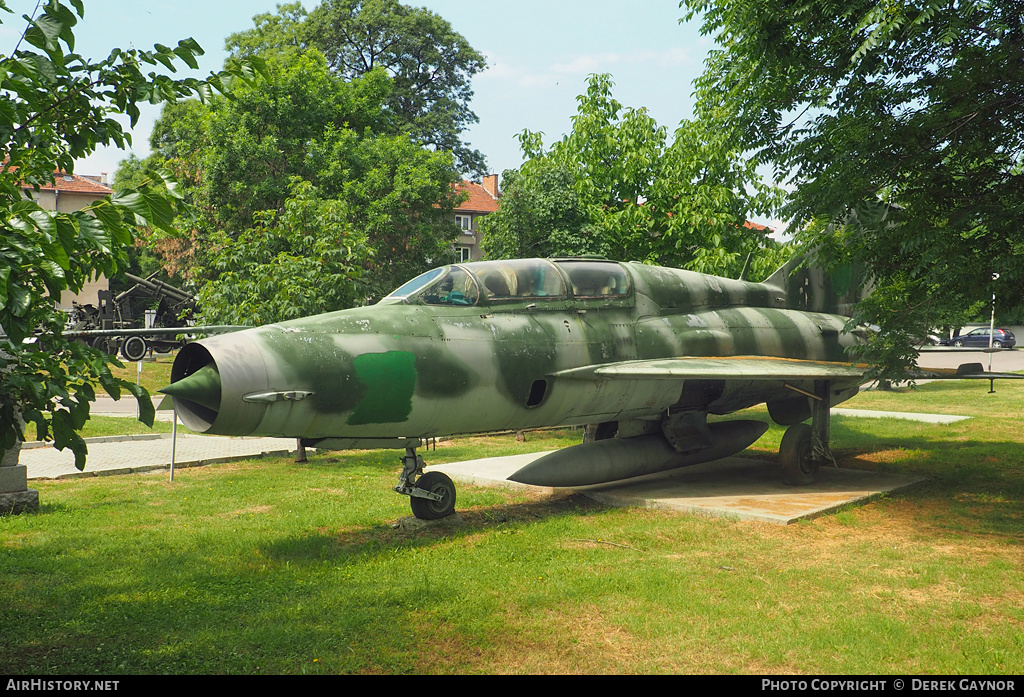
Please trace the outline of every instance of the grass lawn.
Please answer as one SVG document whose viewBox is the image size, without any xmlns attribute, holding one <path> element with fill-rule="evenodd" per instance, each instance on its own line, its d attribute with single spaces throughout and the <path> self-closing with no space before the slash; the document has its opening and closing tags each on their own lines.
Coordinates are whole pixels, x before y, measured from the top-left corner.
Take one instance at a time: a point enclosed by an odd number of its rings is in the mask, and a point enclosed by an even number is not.
<svg viewBox="0 0 1024 697">
<path fill-rule="evenodd" d="M 862 394 L 843 406 L 891 411 L 945 411 L 977 417 L 945 427 L 891 419 L 833 418 L 833 447 L 843 466 L 929 474 L 928 485 L 810 522 L 786 527 L 637 509 L 611 509 L 574 495 L 551 498 L 463 485 L 459 490 L 460 523 L 407 533 L 391 525 L 408 513 L 408 500 L 390 492 L 397 479 L 397 452 L 319 453 L 304 465 L 285 460 L 250 461 L 182 470 L 171 485 L 162 473 L 35 483 L 42 504 L 39 514 L 0 518 L 0 672 L 13 675 L 172 673 L 671 673 L 1021 674 L 1024 667 L 1024 384 L 999 383 L 993 396 L 985 382 L 925 384 L 914 391 Z M 532 433 L 524 445 L 505 437 L 460 439 L 423 454 L 429 463 L 558 447 L 578 441 L 577 432 Z M 750 454 L 773 460 L 783 429 L 773 426 Z M 768 418 L 763 410 L 751 410 L 744 418 Z"/>
<path fill-rule="evenodd" d="M 170 374 L 176 351 L 170 354 L 164 355 L 155 354 L 153 360 L 143 360 L 141 376 L 138 370 L 138 363 L 121 360 L 124 366 L 122 369 L 111 365 L 111 373 L 116 377 L 121 378 L 132 383 L 138 383 L 149 391 L 154 397 L 154 403 L 158 403 L 162 395 L 157 395 L 157 391 L 171 383 Z M 121 398 L 132 399 L 130 394 Z"/>
</svg>

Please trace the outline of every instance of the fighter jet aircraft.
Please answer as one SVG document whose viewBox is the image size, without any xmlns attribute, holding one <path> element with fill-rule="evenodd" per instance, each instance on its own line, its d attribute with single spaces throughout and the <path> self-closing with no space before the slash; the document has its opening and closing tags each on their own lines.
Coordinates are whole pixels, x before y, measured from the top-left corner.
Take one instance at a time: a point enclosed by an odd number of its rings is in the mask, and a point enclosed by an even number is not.
<svg viewBox="0 0 1024 697">
<path fill-rule="evenodd" d="M 749 447 L 768 427 L 763 421 L 707 419 L 764 403 L 775 422 L 788 426 L 779 453 L 785 481 L 797 484 L 813 482 L 822 463 L 829 462 L 829 408 L 856 394 L 869 366 L 851 363 L 845 349 L 864 341 L 867 329 L 845 330 L 857 280 L 788 265 L 761 284 L 636 263 L 574 258 L 475 262 L 440 267 L 413 279 L 376 304 L 209 338 L 184 346 L 174 362 L 169 393 L 185 426 L 199 433 L 291 437 L 320 449 L 405 449 L 397 492 L 410 496 L 414 515 L 427 519 L 443 517 L 454 511 L 456 488 L 443 472 L 423 472 L 424 462 L 416 449 L 433 437 L 542 427 L 597 424 L 594 440 L 541 458 L 512 475 L 517 482 L 557 487 L 580 486 L 629 478 L 722 458 Z"/>
</svg>

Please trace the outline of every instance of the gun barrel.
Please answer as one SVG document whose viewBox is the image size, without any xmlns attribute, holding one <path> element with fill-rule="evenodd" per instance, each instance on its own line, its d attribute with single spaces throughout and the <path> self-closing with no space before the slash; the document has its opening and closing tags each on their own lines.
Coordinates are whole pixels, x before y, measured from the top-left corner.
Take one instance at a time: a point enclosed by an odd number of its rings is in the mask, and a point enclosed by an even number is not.
<svg viewBox="0 0 1024 697">
<path fill-rule="evenodd" d="M 139 286 L 145 288 L 155 295 L 166 295 L 179 302 L 193 302 L 194 298 L 192 295 L 175 287 L 152 278 L 142 278 L 130 273 L 125 273 L 125 276 L 136 284 L 136 286 L 120 294 L 117 298 L 118 301 L 132 293 Z"/>
</svg>

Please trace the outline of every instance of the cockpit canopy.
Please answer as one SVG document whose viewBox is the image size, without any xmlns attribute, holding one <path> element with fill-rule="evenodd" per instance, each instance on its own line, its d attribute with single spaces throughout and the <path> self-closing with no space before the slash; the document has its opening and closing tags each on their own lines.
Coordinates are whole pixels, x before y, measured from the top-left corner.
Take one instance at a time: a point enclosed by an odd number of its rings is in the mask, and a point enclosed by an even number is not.
<svg viewBox="0 0 1024 697">
<path fill-rule="evenodd" d="M 466 263 L 433 269 L 413 279 L 391 293 L 388 298 L 422 302 L 431 305 L 454 305 L 463 306 L 517 299 L 528 300 L 565 298 L 570 295 L 582 298 L 613 298 L 626 296 L 629 292 L 628 274 L 618 263 L 605 261 L 569 260 L 518 259 Z"/>
</svg>

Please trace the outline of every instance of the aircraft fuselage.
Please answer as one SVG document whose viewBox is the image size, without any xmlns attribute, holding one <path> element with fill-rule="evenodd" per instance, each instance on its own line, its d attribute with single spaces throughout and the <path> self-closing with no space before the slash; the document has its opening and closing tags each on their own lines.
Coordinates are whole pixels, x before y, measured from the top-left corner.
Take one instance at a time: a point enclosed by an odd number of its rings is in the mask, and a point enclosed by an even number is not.
<svg viewBox="0 0 1024 697">
<path fill-rule="evenodd" d="M 213 434 L 297 437 L 308 439 L 408 439 L 502 430 L 655 418 L 673 407 L 723 414 L 777 398 L 786 391 L 782 381 L 590 379 L 557 375 L 581 367 L 685 356 L 760 356 L 819 361 L 845 361 L 845 348 L 857 342 L 857 337 L 843 332 L 846 316 L 791 309 L 784 288 L 632 263 L 572 261 L 555 263 L 532 260 L 531 274 L 542 274 L 546 289 L 516 294 L 516 267 L 489 291 L 486 277 L 495 261 L 445 268 L 421 288 L 374 305 L 276 324 L 203 340 L 184 348 L 174 366 L 175 383 L 213 363 L 219 376 L 219 396 L 203 405 L 176 394 L 178 410 L 189 429 Z M 620 270 L 609 288 L 584 288 L 579 278 L 610 265 Z M 460 268 L 469 270 L 454 281 L 463 291 L 430 290 Z M 527 284 L 524 271 L 519 273 L 519 291 Z"/>
</svg>

